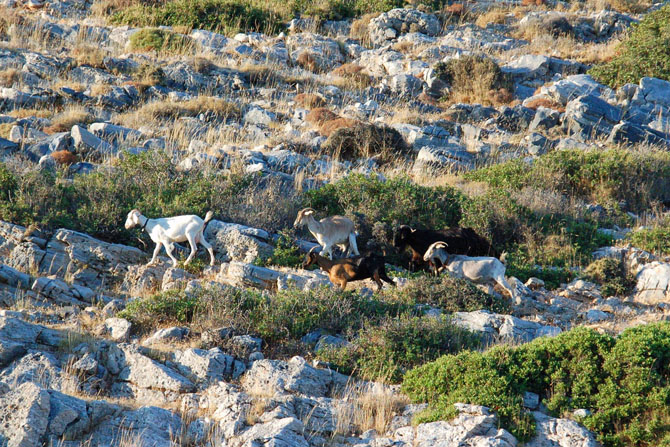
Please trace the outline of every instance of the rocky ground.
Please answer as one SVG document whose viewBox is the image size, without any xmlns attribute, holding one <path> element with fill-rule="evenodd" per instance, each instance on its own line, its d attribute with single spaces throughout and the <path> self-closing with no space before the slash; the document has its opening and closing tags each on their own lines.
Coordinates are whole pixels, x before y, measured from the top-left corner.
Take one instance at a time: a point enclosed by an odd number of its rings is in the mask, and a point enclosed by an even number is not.
<svg viewBox="0 0 670 447">
<path fill-rule="evenodd" d="M 201 29 L 188 32 L 189 47 L 180 54 L 139 51 L 129 45 L 136 28 L 108 25 L 85 1 L 19 2 L 5 1 L 5 14 L 23 17 L 8 23 L 0 50 L 1 158 L 29 169 L 49 170 L 62 165 L 62 150 L 77 155 L 66 174 L 71 177 L 103 171 L 126 153 L 168 150 L 183 172 L 208 164 L 219 170 L 239 169 L 308 188 L 353 171 L 382 177 L 398 170 L 429 178 L 517 157 L 534 157 L 555 149 L 623 144 L 668 145 L 670 141 L 670 82 L 648 77 L 613 91 L 585 74 L 589 66 L 586 53 L 604 51 L 640 16 L 612 11 L 568 10 L 562 7 L 527 10 L 519 17 L 510 11 L 497 23 L 441 23 L 436 15 L 413 9 L 396 9 L 373 18 L 354 34 L 351 21 L 323 22 L 295 18 L 279 36 L 251 33 L 226 36 Z M 271 293 L 291 286 L 306 290 L 330 284 L 322 272 L 259 266 L 255 260 L 272 254 L 278 235 L 266 230 L 214 219 L 205 234 L 213 245 L 219 264 L 196 275 L 172 266 L 164 256 L 156 266 L 146 267 L 148 249 L 113 243 L 65 228 L 50 233 L 0 220 L 0 445 L 17 446 L 375 446 L 517 446 L 517 439 L 500 426 L 497 414 L 487 407 L 459 404 L 455 420 L 412 425 L 412 416 L 426 407 L 408 403 L 397 387 L 341 375 L 310 356 L 315 344 L 341 344 L 340 334 L 310 334 L 306 357 L 266 359 L 267 345 L 252 332 L 231 334 L 225 327 L 200 333 L 188 327 L 164 327 L 147 336 L 135 334 L 131 322 L 117 316 L 129 300 L 158 291 L 212 287 L 257 288 Z M 670 260 L 628 245 L 599 248 L 592 257 L 620 259 L 637 280 L 631 296 L 602 296 L 600 286 L 580 278 L 551 291 L 535 277 L 526 283 L 510 278 L 519 296 L 510 315 L 481 311 L 455 313 L 452 321 L 483 336 L 488 343 L 522 343 L 584 325 L 615 334 L 628 327 L 669 319 Z M 436 75 L 435 63 L 474 53 L 489 54 L 512 79 L 514 100 L 503 106 L 437 102 L 451 87 Z M 329 120 L 386 125 L 398 131 L 409 147 L 409 157 L 394 166 L 377 157 L 337 160 L 321 151 L 330 135 L 314 112 L 324 106 L 335 114 Z M 596 446 L 596 438 L 570 415 L 550 417 L 536 394 L 527 393 L 523 402 L 536 420 L 536 435 L 526 446 Z M 521 29 L 568 29 L 575 48 L 565 49 L 558 38 L 542 48 L 543 36 L 525 40 Z M 217 344 L 222 338 L 239 347 L 235 352 L 194 346 Z M 436 318 L 443 310 L 433 307 L 421 318 Z M 314 245 L 308 241 L 299 241 L 303 251 Z M 408 280 L 397 277 L 398 288 Z"/>
</svg>

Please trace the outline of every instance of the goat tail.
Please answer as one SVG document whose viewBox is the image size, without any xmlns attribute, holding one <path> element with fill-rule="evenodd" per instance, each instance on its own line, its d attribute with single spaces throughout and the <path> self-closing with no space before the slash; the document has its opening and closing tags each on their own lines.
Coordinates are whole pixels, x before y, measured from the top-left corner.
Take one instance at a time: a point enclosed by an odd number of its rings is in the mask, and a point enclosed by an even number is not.
<svg viewBox="0 0 670 447">
<path fill-rule="evenodd" d="M 204 223 L 207 224 L 214 216 L 213 212 L 211 210 L 207 212 L 205 217 L 204 219 Z"/>
<path fill-rule="evenodd" d="M 500 255 L 499 260 L 504 264 L 506 264 L 507 260 L 508 253 L 506 252 L 504 252 Z"/>
</svg>

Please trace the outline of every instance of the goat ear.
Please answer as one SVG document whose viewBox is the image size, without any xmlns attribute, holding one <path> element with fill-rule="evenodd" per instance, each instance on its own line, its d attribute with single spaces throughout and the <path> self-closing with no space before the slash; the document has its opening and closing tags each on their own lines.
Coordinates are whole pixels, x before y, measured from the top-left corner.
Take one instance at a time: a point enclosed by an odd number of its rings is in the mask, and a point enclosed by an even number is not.
<svg viewBox="0 0 670 447">
<path fill-rule="evenodd" d="M 416 232 L 416 229 L 410 228 L 410 230 L 412 233 Z"/>
</svg>

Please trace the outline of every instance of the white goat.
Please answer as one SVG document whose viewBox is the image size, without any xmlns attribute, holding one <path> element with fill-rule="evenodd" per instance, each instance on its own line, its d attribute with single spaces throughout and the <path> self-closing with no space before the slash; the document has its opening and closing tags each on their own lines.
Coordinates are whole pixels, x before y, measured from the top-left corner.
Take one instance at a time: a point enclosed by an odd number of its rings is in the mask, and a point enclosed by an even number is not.
<svg viewBox="0 0 670 447">
<path fill-rule="evenodd" d="M 447 243 L 441 241 L 431 244 L 424 255 L 424 261 L 433 263 L 437 275 L 440 269 L 445 269 L 457 277 L 467 279 L 475 283 L 482 284 L 488 284 L 494 282 L 498 283 L 502 287 L 510 294 L 512 298 L 516 298 L 515 291 L 505 279 L 505 275 L 506 267 L 502 261 L 493 257 L 472 257 L 461 255 L 451 255 L 446 251 L 448 247 Z M 436 261 L 440 262 L 441 266 L 439 269 Z"/>
<path fill-rule="evenodd" d="M 164 246 L 167 253 L 176 267 L 178 260 L 173 256 L 174 243 L 188 241 L 191 248 L 191 252 L 184 264 L 188 264 L 196 254 L 198 242 L 204 246 L 210 254 L 210 265 L 214 265 L 215 260 L 212 245 L 208 243 L 204 237 L 203 233 L 207 223 L 212 219 L 213 213 L 208 211 L 204 220 L 195 215 L 185 215 L 166 218 L 150 219 L 141 214 L 140 210 L 134 209 L 126 216 L 125 229 L 130 229 L 141 224 L 142 230 L 146 229 L 150 237 L 156 245 L 152 258 L 148 265 L 152 265 L 156 262 L 157 256 L 162 246 Z"/>
<path fill-rule="evenodd" d="M 345 217 L 339 215 L 327 217 L 317 221 L 314 216 L 315 210 L 311 208 L 305 208 L 299 212 L 293 226 L 296 227 L 306 224 L 310 232 L 316 239 L 322 248 L 321 255 L 325 255 L 332 260 L 332 248 L 337 245 L 346 251 L 347 255 L 353 252 L 356 256 L 360 255 L 357 246 L 355 229 L 353 221 Z"/>
</svg>

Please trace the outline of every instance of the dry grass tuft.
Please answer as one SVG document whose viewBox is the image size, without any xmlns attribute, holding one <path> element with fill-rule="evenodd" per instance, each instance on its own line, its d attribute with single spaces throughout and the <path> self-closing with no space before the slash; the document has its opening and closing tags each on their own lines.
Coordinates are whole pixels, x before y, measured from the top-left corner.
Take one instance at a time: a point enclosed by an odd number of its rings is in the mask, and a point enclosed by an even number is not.
<svg viewBox="0 0 670 447">
<path fill-rule="evenodd" d="M 295 101 L 298 106 L 310 109 L 321 107 L 323 107 L 327 104 L 326 100 L 322 97 L 316 94 L 310 93 L 300 93 L 295 97 Z"/>
<path fill-rule="evenodd" d="M 306 51 L 304 51 L 297 57 L 296 62 L 302 68 L 312 72 L 317 73 L 321 71 L 316 58 L 313 54 Z"/>
<path fill-rule="evenodd" d="M 10 68 L 0 71 L 0 85 L 4 87 L 11 87 L 15 84 L 21 82 L 21 72 L 17 69 L 13 68 Z"/>
<path fill-rule="evenodd" d="M 507 17 L 507 11 L 502 9 L 495 8 L 488 11 L 478 16 L 475 22 L 475 24 L 481 28 L 486 28 L 487 25 L 492 23 L 495 24 L 505 24 Z"/>
<path fill-rule="evenodd" d="M 248 76 L 249 82 L 252 85 L 275 85 L 284 80 L 278 73 L 278 68 L 275 68 L 268 65 L 250 64 L 245 64 L 239 70 Z"/>
<path fill-rule="evenodd" d="M 7 114 L 13 117 L 18 119 L 31 117 L 44 118 L 48 118 L 53 115 L 53 111 L 48 109 L 23 108 L 19 108 L 21 109 L 16 109 L 9 112 Z"/>
<path fill-rule="evenodd" d="M 79 106 L 72 106 L 57 114 L 51 121 L 51 125 L 45 128 L 44 131 L 50 134 L 69 131 L 76 124 L 86 125 L 94 121 L 94 116 L 83 107 Z"/>
<path fill-rule="evenodd" d="M 202 57 L 196 57 L 193 62 L 193 66 L 194 70 L 201 74 L 207 75 L 212 73 L 217 67 L 212 61 L 206 58 Z"/>
<path fill-rule="evenodd" d="M 372 78 L 368 74 L 364 72 L 364 68 L 356 64 L 350 63 L 345 63 L 334 69 L 331 73 L 333 75 L 338 76 L 344 79 L 342 86 L 343 87 L 351 89 L 362 89 L 372 85 Z"/>
<path fill-rule="evenodd" d="M 345 436 L 354 433 L 362 433 L 373 428 L 380 435 L 386 433 L 394 416 L 398 415 L 404 406 L 408 403 L 408 399 L 404 396 L 393 392 L 390 387 L 379 384 L 368 384 L 364 385 L 350 384 L 345 388 L 341 402 L 337 409 L 337 433 Z"/>
<path fill-rule="evenodd" d="M 73 164 L 77 162 L 77 158 L 75 154 L 67 150 L 60 150 L 62 151 L 57 151 L 50 153 L 55 162 L 59 165 L 63 165 L 65 166 Z"/>
<path fill-rule="evenodd" d="M 368 30 L 368 26 L 371 20 L 379 16 L 382 13 L 370 13 L 364 15 L 357 19 L 353 21 L 350 30 L 349 36 L 354 39 L 359 40 L 363 46 L 370 46 L 371 43 L 369 37 Z"/>
<path fill-rule="evenodd" d="M 72 54 L 75 60 L 76 65 L 80 66 L 84 65 L 100 69 L 105 69 L 103 61 L 106 56 L 105 52 L 98 47 L 94 47 L 90 45 L 78 45 L 72 50 Z"/>
<path fill-rule="evenodd" d="M 116 119 L 119 123 L 130 125 L 139 122 L 148 122 L 156 120 L 165 119 L 170 120 L 185 116 L 193 117 L 197 116 L 201 113 L 208 113 L 222 119 L 230 117 L 239 117 L 240 111 L 236 105 L 224 100 L 220 98 L 204 96 L 201 96 L 187 101 L 175 102 L 168 100 L 158 101 L 146 104 L 135 111 L 119 115 Z"/>
<path fill-rule="evenodd" d="M 539 107 L 543 107 L 553 109 L 562 113 L 566 110 L 563 105 L 557 101 L 551 98 L 547 97 L 539 97 L 527 102 L 525 106 L 532 109 L 536 109 Z"/>
</svg>

